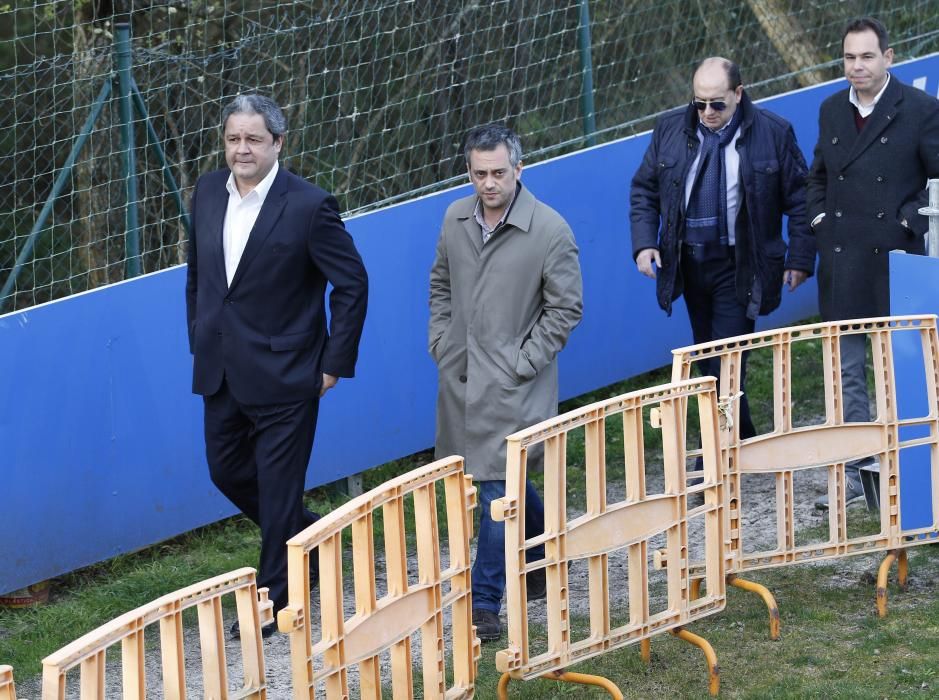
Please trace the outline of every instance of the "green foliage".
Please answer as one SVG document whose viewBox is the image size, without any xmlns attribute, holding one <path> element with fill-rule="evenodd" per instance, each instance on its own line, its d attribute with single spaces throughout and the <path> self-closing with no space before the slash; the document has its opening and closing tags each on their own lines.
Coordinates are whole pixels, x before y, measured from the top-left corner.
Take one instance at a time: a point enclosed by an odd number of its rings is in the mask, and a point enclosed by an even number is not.
<svg viewBox="0 0 939 700">
<path fill-rule="evenodd" d="M 254 0 L 143 3 L 82 0 L 18 0 L 0 7 L 0 155 L 8 166 L 0 170 L 0 215 L 15 214 L 17 228 L 0 230 L 0 284 L 4 283 L 102 85 L 112 78 L 115 23 L 131 18 L 133 75 L 178 184 L 187 196 L 199 175 L 219 165 L 217 136 L 221 106 L 234 94 L 254 89 L 269 92 L 285 106 L 289 127 L 284 164 L 334 192 L 346 212 L 358 212 L 452 185 L 466 178 L 458 147 L 470 125 L 503 120 L 520 131 L 528 164 L 583 146 L 580 0 L 551 3 L 361 0 L 338 3 Z M 589 7 L 597 142 L 607 141 L 648 129 L 657 115 L 688 101 L 691 69 L 703 55 L 730 55 L 740 64 L 751 96 L 762 97 L 839 76 L 840 31 L 848 15 L 871 11 L 886 21 L 902 58 L 924 55 L 939 48 L 936 2 L 814 2 L 785 6 L 777 0 L 720 1 L 708 3 L 590 0 Z M 13 306 L 21 308 L 124 278 L 124 182 L 117 110 L 108 105 L 54 209 L 55 228 L 42 233 L 56 236 L 70 253 L 42 258 L 19 273 Z M 158 270 L 184 262 L 185 232 L 152 150 L 146 147 L 142 120 L 135 123 L 143 270 Z"/>
</svg>

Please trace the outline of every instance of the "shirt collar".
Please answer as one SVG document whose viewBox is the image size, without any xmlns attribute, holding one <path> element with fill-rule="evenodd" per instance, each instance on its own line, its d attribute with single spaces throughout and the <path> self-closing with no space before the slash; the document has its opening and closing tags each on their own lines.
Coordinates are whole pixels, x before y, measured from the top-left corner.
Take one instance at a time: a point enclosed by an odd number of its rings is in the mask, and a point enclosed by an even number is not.
<svg viewBox="0 0 939 700">
<path fill-rule="evenodd" d="M 276 160 L 269 172 L 256 187 L 242 198 L 236 186 L 233 173 L 230 173 L 229 177 L 226 183 L 226 190 L 232 195 L 236 197 L 236 201 L 241 201 L 255 195 L 261 205 L 265 201 L 266 197 L 272 186 L 275 178 L 279 169 L 279 164 Z"/>
<path fill-rule="evenodd" d="M 861 114 L 862 117 L 866 117 L 871 113 L 886 89 L 890 81 L 890 74 L 888 71 L 887 77 L 881 89 L 876 95 L 870 105 L 861 106 L 855 87 L 851 85 L 848 98 L 850 103 L 856 107 Z"/>
<path fill-rule="evenodd" d="M 481 210 L 481 201 L 478 196 L 474 207 L 473 216 L 478 224 L 488 231 L 494 231 L 498 228 L 503 225 L 508 216 L 511 211 L 516 198 L 521 188 L 521 183 L 517 182 L 513 195 L 502 216 L 495 226 L 490 229 L 486 222 Z"/>
</svg>

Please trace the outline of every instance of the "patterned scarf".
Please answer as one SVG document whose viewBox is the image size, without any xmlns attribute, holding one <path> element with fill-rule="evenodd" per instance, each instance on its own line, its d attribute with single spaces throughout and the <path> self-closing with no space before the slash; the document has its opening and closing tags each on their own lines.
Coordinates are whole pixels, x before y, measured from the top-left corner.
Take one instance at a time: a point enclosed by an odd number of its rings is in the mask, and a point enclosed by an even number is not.
<svg viewBox="0 0 939 700">
<path fill-rule="evenodd" d="M 726 181 L 723 150 L 730 143 L 737 131 L 742 117 L 742 112 L 739 105 L 730 121 L 718 134 L 712 131 L 702 123 L 698 125 L 703 138 L 699 166 L 687 206 L 685 240 L 691 244 L 728 244 Z"/>
</svg>

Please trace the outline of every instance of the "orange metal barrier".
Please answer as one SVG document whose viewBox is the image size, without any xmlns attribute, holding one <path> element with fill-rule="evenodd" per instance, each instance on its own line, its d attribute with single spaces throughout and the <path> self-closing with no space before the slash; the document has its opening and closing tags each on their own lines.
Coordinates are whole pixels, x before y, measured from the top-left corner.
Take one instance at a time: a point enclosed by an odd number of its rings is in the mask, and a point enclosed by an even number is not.
<svg viewBox="0 0 939 700">
<path fill-rule="evenodd" d="M 608 399 L 565 414 L 508 437 L 506 496 L 492 503 L 492 519 L 506 521 L 506 586 L 509 647 L 496 655 L 497 668 L 514 678 L 528 679 L 547 674 L 556 679 L 556 672 L 575 662 L 678 628 L 723 609 L 725 601 L 724 532 L 724 481 L 719 458 L 717 397 L 714 378 L 704 378 L 657 387 Z M 545 533 L 525 539 L 525 488 L 529 450 L 544 447 L 544 485 Z M 529 626 L 526 575 L 539 568 L 547 569 L 547 638 L 543 651 L 533 653 Z M 586 513 L 569 519 L 574 505 L 568 501 L 567 482 L 572 473 L 567 454 L 569 432 L 583 428 L 585 446 Z M 575 642 L 569 567 L 582 559 L 589 570 L 589 630 L 584 638 Z M 687 427 L 691 406 L 701 428 L 704 483 L 688 487 L 686 473 Z M 666 540 L 664 603 L 658 611 L 650 612 L 650 541 L 657 536 Z M 701 599 L 691 596 L 689 522 L 702 517 L 701 541 L 706 593 Z M 627 600 L 615 600 L 611 594 L 610 556 L 625 553 L 629 564 L 615 576 L 628 578 Z M 616 420 L 623 426 L 623 460 L 614 467 L 607 454 L 608 429 Z M 661 451 L 647 465 L 643 428 L 645 411 L 652 426 L 661 430 Z M 625 478 L 625 499 L 609 502 L 607 474 L 619 472 Z M 662 493 L 647 494 L 647 471 L 660 470 L 665 481 Z M 628 620 L 618 626 L 611 625 L 611 604 L 628 603 Z M 545 548 L 545 558 L 527 563 L 525 552 L 542 544 Z M 701 493 L 704 505 L 689 506 L 688 497 Z"/>
<path fill-rule="evenodd" d="M 393 698 L 413 698 L 412 643 L 419 632 L 423 677 L 422 698 L 470 698 L 474 694 L 479 645 L 472 623 L 469 545 L 476 491 L 460 457 L 449 457 L 405 474 L 346 503 L 288 541 L 289 605 L 278 613 L 278 629 L 290 635 L 294 698 L 381 698 L 380 664 L 383 659 L 390 661 Z M 319 556 L 320 578 L 319 639 L 313 644 L 314 622 L 311 603 L 309 556 Z M 438 522 L 437 489 L 441 488 L 445 497 L 446 535 Z M 342 579 L 352 573 L 354 601 L 346 601 Z M 445 652 L 448 620 L 452 653 L 451 673 L 447 674 Z M 343 557 L 343 536 L 351 538 L 351 573 Z M 383 537 L 383 553 L 376 552 L 375 534 L 379 519 Z M 357 668 L 358 690 L 350 693 L 350 673 Z M 381 560 L 386 568 L 384 577 L 379 570 Z M 408 559 L 413 550 L 416 561 Z"/>
<path fill-rule="evenodd" d="M 202 696 L 208 698 L 250 698 L 260 700 L 266 698 L 265 668 L 261 639 L 261 625 L 273 623 L 270 601 L 266 599 L 266 589 L 261 589 L 261 602 L 253 568 L 243 568 L 193 585 L 162 597 L 123 615 L 76 640 L 43 660 L 42 700 L 60 700 L 65 697 L 69 670 L 80 666 L 79 697 L 83 700 L 103 700 L 109 697 L 142 700 L 149 695 L 144 660 L 146 627 L 158 621 L 162 664 L 162 697 L 184 699 L 187 695 L 183 638 L 183 610 L 197 608 L 203 674 Z M 241 687 L 231 688 L 224 641 L 226 631 L 222 614 L 222 597 L 227 594 L 234 594 L 241 633 L 240 638 L 242 681 Z M 106 670 L 107 650 L 116 643 L 121 643 L 121 678 L 109 684 Z"/>
</svg>

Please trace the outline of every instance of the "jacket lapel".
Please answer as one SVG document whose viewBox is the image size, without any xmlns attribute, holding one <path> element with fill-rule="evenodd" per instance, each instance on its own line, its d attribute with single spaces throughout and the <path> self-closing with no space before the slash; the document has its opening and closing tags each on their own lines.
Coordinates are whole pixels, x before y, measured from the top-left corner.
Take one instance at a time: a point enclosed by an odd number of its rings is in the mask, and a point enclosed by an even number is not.
<svg viewBox="0 0 939 700">
<path fill-rule="evenodd" d="M 255 223 L 249 235 L 248 240 L 229 288 L 233 289 L 244 275 L 247 267 L 262 248 L 266 240 L 272 231 L 287 202 L 287 171 L 281 166 L 262 206 Z"/>
<path fill-rule="evenodd" d="M 866 124 L 857 136 L 842 166 L 843 169 L 856 159 L 872 144 L 880 137 L 882 133 L 892 122 L 898 111 L 897 105 L 902 99 L 902 92 L 896 82 L 896 78 L 891 76 L 889 85 L 867 120 Z M 856 132 L 856 126 L 854 122 L 854 107 L 848 102 L 847 120 L 851 123 L 847 126 Z"/>
<path fill-rule="evenodd" d="M 506 221 L 506 226 L 512 226 L 527 233 L 530 229 L 532 220 L 534 213 L 536 200 L 523 184 L 519 190 L 508 217 Z"/>
<path fill-rule="evenodd" d="M 477 257 L 480 255 L 482 247 L 482 236 L 480 228 L 474 217 L 475 202 L 479 200 L 475 197 L 467 198 L 467 207 L 462 211 L 457 213 L 457 218 L 461 221 L 464 231 L 469 239 Z"/>
<path fill-rule="evenodd" d="M 226 280 L 224 256 L 223 233 L 229 195 L 226 185 L 227 179 L 220 179 L 221 187 L 206 193 L 206 195 L 200 198 L 199 207 L 205 207 L 206 213 L 205 217 L 200 216 L 200 220 L 212 223 L 207 233 L 209 237 L 206 248 L 207 253 L 214 258 L 214 264 L 221 280 Z"/>
</svg>

